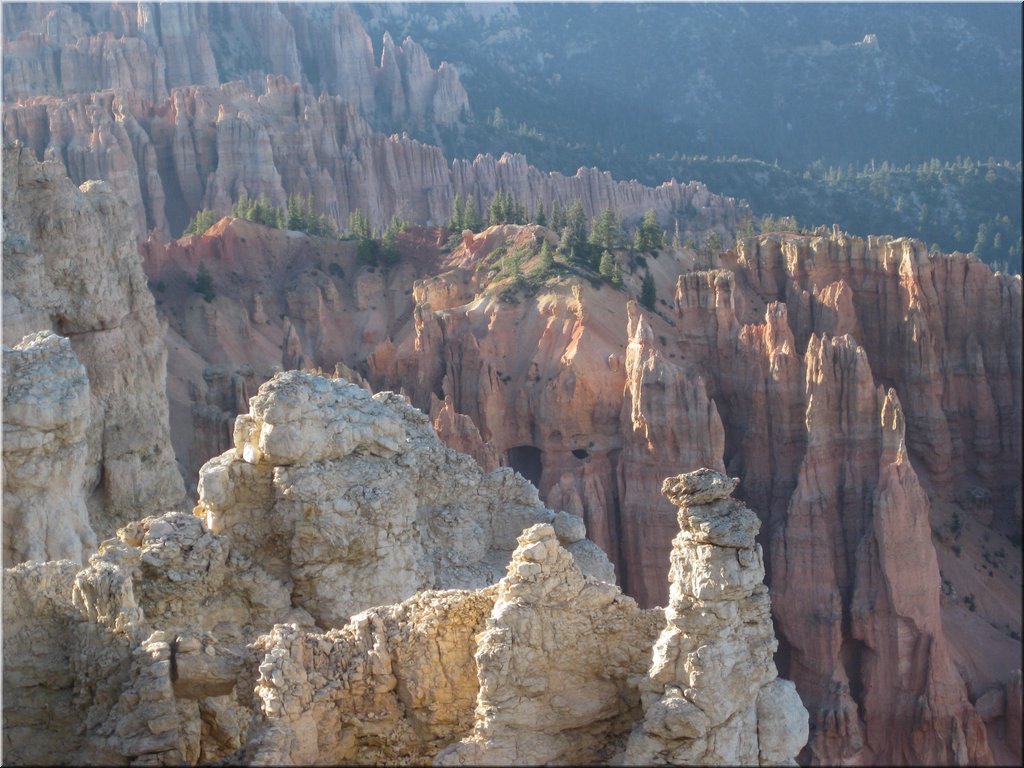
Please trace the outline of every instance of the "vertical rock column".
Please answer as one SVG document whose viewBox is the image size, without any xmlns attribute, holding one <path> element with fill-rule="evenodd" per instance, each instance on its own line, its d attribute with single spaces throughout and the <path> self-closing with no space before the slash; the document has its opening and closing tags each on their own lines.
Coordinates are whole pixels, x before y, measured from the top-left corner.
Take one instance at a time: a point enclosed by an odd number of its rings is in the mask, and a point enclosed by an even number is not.
<svg viewBox="0 0 1024 768">
<path fill-rule="evenodd" d="M 626 764 L 735 765 L 797 764 L 793 760 L 808 738 L 808 716 L 791 682 L 778 679 L 772 656 L 777 646 L 770 616 L 770 601 L 764 578 L 762 550 L 753 540 L 761 524 L 753 512 L 729 496 L 739 481 L 706 468 L 666 479 L 661 490 L 678 508 L 679 532 L 672 543 L 669 604 L 665 611 L 667 624 L 656 643 L 650 671 L 641 691 L 645 717 L 631 733 L 624 758 Z"/>
</svg>

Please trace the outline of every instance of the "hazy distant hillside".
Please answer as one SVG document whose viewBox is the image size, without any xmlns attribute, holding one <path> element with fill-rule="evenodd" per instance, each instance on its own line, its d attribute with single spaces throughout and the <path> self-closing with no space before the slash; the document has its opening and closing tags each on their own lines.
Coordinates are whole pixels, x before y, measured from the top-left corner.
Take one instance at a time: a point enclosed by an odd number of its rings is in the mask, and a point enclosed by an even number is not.
<svg viewBox="0 0 1024 768">
<path fill-rule="evenodd" d="M 921 238 L 944 250 L 975 250 L 989 262 L 1019 272 L 1021 263 L 1021 6 L 1014 4 L 542 4 L 512 5 L 371 5 L 358 7 L 372 36 L 412 34 L 433 55 L 456 63 L 477 121 L 447 137 L 447 150 L 456 156 L 513 149 L 526 153 L 539 167 L 571 173 L 580 165 L 597 165 L 619 176 L 654 184 L 671 176 L 701 179 L 715 191 L 749 200 L 756 214 L 792 215 L 807 226 L 837 222 L 858 235 L 898 232 Z"/>
<path fill-rule="evenodd" d="M 385 28 L 396 38 L 409 33 L 432 55 L 457 65 L 477 116 L 501 109 L 507 121 L 573 141 L 628 151 L 744 156 L 802 166 L 819 159 L 836 164 L 886 160 L 900 164 L 965 156 L 1017 160 L 1021 152 L 1021 7 L 1017 4 L 577 4 L 529 3 L 485 6 L 425 4 L 358 6 L 377 46 Z"/>
</svg>

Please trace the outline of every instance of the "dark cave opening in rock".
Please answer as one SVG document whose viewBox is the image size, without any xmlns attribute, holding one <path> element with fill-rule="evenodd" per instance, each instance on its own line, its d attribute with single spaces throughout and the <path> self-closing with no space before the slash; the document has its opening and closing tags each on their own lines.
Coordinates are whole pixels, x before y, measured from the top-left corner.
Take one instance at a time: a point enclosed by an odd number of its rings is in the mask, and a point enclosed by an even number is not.
<svg viewBox="0 0 1024 768">
<path fill-rule="evenodd" d="M 508 462 L 511 467 L 532 483 L 539 488 L 542 471 L 542 451 L 534 446 L 524 445 L 508 449 Z"/>
<path fill-rule="evenodd" d="M 578 459 L 583 460 L 589 457 L 589 452 L 585 449 L 579 448 L 581 449 L 572 449 L 572 454 Z"/>
</svg>

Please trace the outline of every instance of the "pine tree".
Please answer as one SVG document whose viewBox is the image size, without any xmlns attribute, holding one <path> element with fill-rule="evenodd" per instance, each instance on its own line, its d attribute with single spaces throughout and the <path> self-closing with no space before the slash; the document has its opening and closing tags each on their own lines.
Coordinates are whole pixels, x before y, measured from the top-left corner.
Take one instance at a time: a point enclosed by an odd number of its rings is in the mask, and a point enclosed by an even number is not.
<svg viewBox="0 0 1024 768">
<path fill-rule="evenodd" d="M 547 217 L 545 213 L 545 207 L 542 199 L 538 198 L 535 207 L 534 222 L 540 226 L 546 226 L 547 222 Z"/>
<path fill-rule="evenodd" d="M 652 253 L 658 250 L 664 246 L 665 234 L 658 223 L 657 214 L 655 210 L 649 210 L 644 216 L 643 220 L 635 235 L 634 246 L 638 251 Z"/>
<path fill-rule="evenodd" d="M 554 267 L 554 256 L 550 245 L 545 237 L 542 244 L 539 255 L 539 266 L 538 270 L 542 275 L 551 271 Z"/>
<path fill-rule="evenodd" d="M 398 248 L 398 235 L 407 228 L 408 223 L 403 221 L 395 214 L 382 234 L 382 243 L 381 258 L 386 266 L 394 265 L 399 260 L 400 256 Z"/>
<path fill-rule="evenodd" d="M 621 274 L 618 263 L 613 254 L 606 249 L 602 254 L 599 265 L 599 275 L 613 285 L 618 286 L 622 284 Z"/>
<path fill-rule="evenodd" d="M 487 221 L 488 226 L 495 226 L 507 222 L 508 212 L 504 194 L 499 190 L 494 195 L 488 210 Z"/>
<path fill-rule="evenodd" d="M 461 193 L 457 193 L 454 200 L 452 216 L 449 220 L 448 227 L 451 231 L 460 232 L 464 229 L 465 211 L 465 204 Z"/>
<path fill-rule="evenodd" d="M 717 233 L 712 231 L 705 238 L 701 254 L 704 260 L 705 265 L 709 267 L 713 266 L 716 262 L 722 250 L 722 242 L 720 237 Z"/>
<path fill-rule="evenodd" d="M 294 231 L 303 231 L 305 227 L 305 222 L 302 214 L 301 201 L 300 197 L 295 194 L 290 194 L 287 199 L 287 229 Z"/>
<path fill-rule="evenodd" d="M 468 196 L 465 204 L 464 217 L 464 228 L 476 232 L 481 231 L 481 223 L 476 208 L 474 196 Z"/>
<path fill-rule="evenodd" d="M 641 305 L 652 311 L 654 310 L 656 299 L 656 288 L 654 280 L 649 269 L 646 269 L 642 282 L 641 291 L 639 299 Z"/>
<path fill-rule="evenodd" d="M 213 210 L 204 209 L 197 212 L 195 216 L 190 221 L 182 234 L 183 236 L 196 234 L 202 235 L 220 219 Z"/>
<path fill-rule="evenodd" d="M 620 222 L 614 212 L 609 208 L 605 208 L 593 222 L 589 241 L 594 245 L 606 251 L 610 251 L 620 246 L 622 238 L 622 230 Z"/>
<path fill-rule="evenodd" d="M 200 262 L 198 267 L 195 281 L 193 285 L 195 291 L 203 296 L 205 302 L 208 303 L 212 302 L 216 295 L 213 285 L 212 277 L 205 263 Z"/>
<path fill-rule="evenodd" d="M 563 212 L 557 199 L 552 201 L 550 221 L 550 228 L 557 233 L 560 233 L 565 224 Z"/>
<path fill-rule="evenodd" d="M 512 222 L 519 225 L 525 225 L 528 218 L 526 208 L 522 203 L 513 201 L 511 204 L 511 214 Z"/>
<path fill-rule="evenodd" d="M 586 220 L 585 212 L 581 201 L 577 198 L 565 212 L 562 240 L 569 251 L 574 251 L 582 255 L 585 248 L 587 239 Z"/>
<path fill-rule="evenodd" d="M 349 214 L 347 225 L 347 231 L 350 236 L 362 241 L 371 239 L 371 234 L 369 221 L 361 209 L 357 208 Z"/>
</svg>

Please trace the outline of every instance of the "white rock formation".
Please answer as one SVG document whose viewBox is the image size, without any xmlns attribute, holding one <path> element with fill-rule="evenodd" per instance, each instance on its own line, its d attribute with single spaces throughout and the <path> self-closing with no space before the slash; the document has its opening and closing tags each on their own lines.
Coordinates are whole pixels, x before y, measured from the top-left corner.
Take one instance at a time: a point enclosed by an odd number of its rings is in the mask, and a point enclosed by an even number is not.
<svg viewBox="0 0 1024 768">
<path fill-rule="evenodd" d="M 71 560 L 78 564 L 96 548 L 96 536 L 90 524 L 86 504 L 87 431 L 90 413 L 89 384 L 85 369 L 76 357 L 68 340 L 46 331 L 27 336 L 12 348 L 3 345 L 3 563 L 6 568 L 27 560 Z"/>
<path fill-rule="evenodd" d="M 531 485 L 505 468 L 486 474 L 467 457 L 442 446 L 423 414 L 392 393 L 373 395 L 349 383 L 290 371 L 264 384 L 235 428 L 235 448 L 203 467 L 200 505 L 192 513 L 170 512 L 123 526 L 79 572 L 73 562 L 24 563 L 6 571 L 4 581 L 4 759 L 14 764 L 114 765 L 249 764 L 513 764 L 683 761 L 765 763 L 789 761 L 806 740 L 806 716 L 792 685 L 777 680 L 771 655 L 775 648 L 753 514 L 727 497 L 733 482 L 709 470 L 673 479 L 667 486 L 671 500 L 684 502 L 673 557 L 673 599 L 665 631 L 660 610 L 642 610 L 613 585 L 611 564 L 585 536 L 580 518 L 544 508 Z M 41 341 L 63 349 L 56 336 Z"/>
<path fill-rule="evenodd" d="M 79 188 L 72 184 L 59 162 L 38 162 L 30 150 L 15 144 L 3 148 L 3 339 L 6 344 L 18 343 L 24 336 L 48 329 L 68 338 L 88 377 L 88 414 L 84 488 L 90 524 L 102 540 L 128 521 L 182 504 L 186 495 L 169 440 L 165 349 L 152 295 L 148 289 L 125 205 L 105 182 L 87 182 Z M 37 524 L 30 519 L 19 524 L 30 529 Z"/>
<path fill-rule="evenodd" d="M 242 761 L 259 765 L 397 764 L 428 761 L 438 750 L 465 734 L 472 726 L 478 684 L 473 656 L 477 637 L 495 601 L 496 588 L 492 586 L 482 590 L 425 591 L 400 604 L 370 609 L 356 616 L 345 626 L 325 633 L 303 632 L 295 625 L 279 625 L 253 645 L 262 654 L 254 704 L 257 712 Z"/>
<path fill-rule="evenodd" d="M 649 664 L 652 644 L 657 635 L 661 617 L 658 610 L 642 610 L 614 585 L 585 577 L 567 551 L 560 546 L 551 525 L 535 525 L 523 532 L 505 578 L 498 584 L 496 601 L 477 644 L 475 656 L 479 688 L 473 734 L 439 753 L 436 763 L 444 765 L 582 764 L 607 761 L 641 712 L 637 684 Z"/>
<path fill-rule="evenodd" d="M 771 623 L 769 594 L 763 583 L 764 571 L 761 547 L 753 540 L 761 524 L 755 514 L 730 495 L 739 480 L 705 469 L 666 479 L 661 490 L 679 509 L 680 532 L 672 542 L 670 603 L 665 612 L 667 624 L 655 645 L 652 663 L 642 694 L 644 717 L 632 733 L 623 760 L 628 765 L 742 765 L 795 764 L 795 757 L 808 739 L 808 716 L 791 681 L 779 680 L 772 656 L 778 646 Z"/>
<path fill-rule="evenodd" d="M 520 531 L 534 523 L 551 523 L 587 573 L 611 582 L 615 577 L 604 553 L 586 538 L 582 518 L 546 509 L 531 484 L 505 467 L 485 475 L 471 458 L 443 446 L 425 415 L 391 392 L 373 395 L 348 382 L 292 371 L 278 375 L 263 385 L 235 425 L 234 448 L 209 462 L 200 470 L 199 506 L 211 531 L 226 533 L 234 547 L 279 579 L 291 581 L 293 602 L 311 613 L 321 627 L 340 626 L 361 609 L 402 600 L 421 589 L 480 588 L 501 578 Z"/>
</svg>

